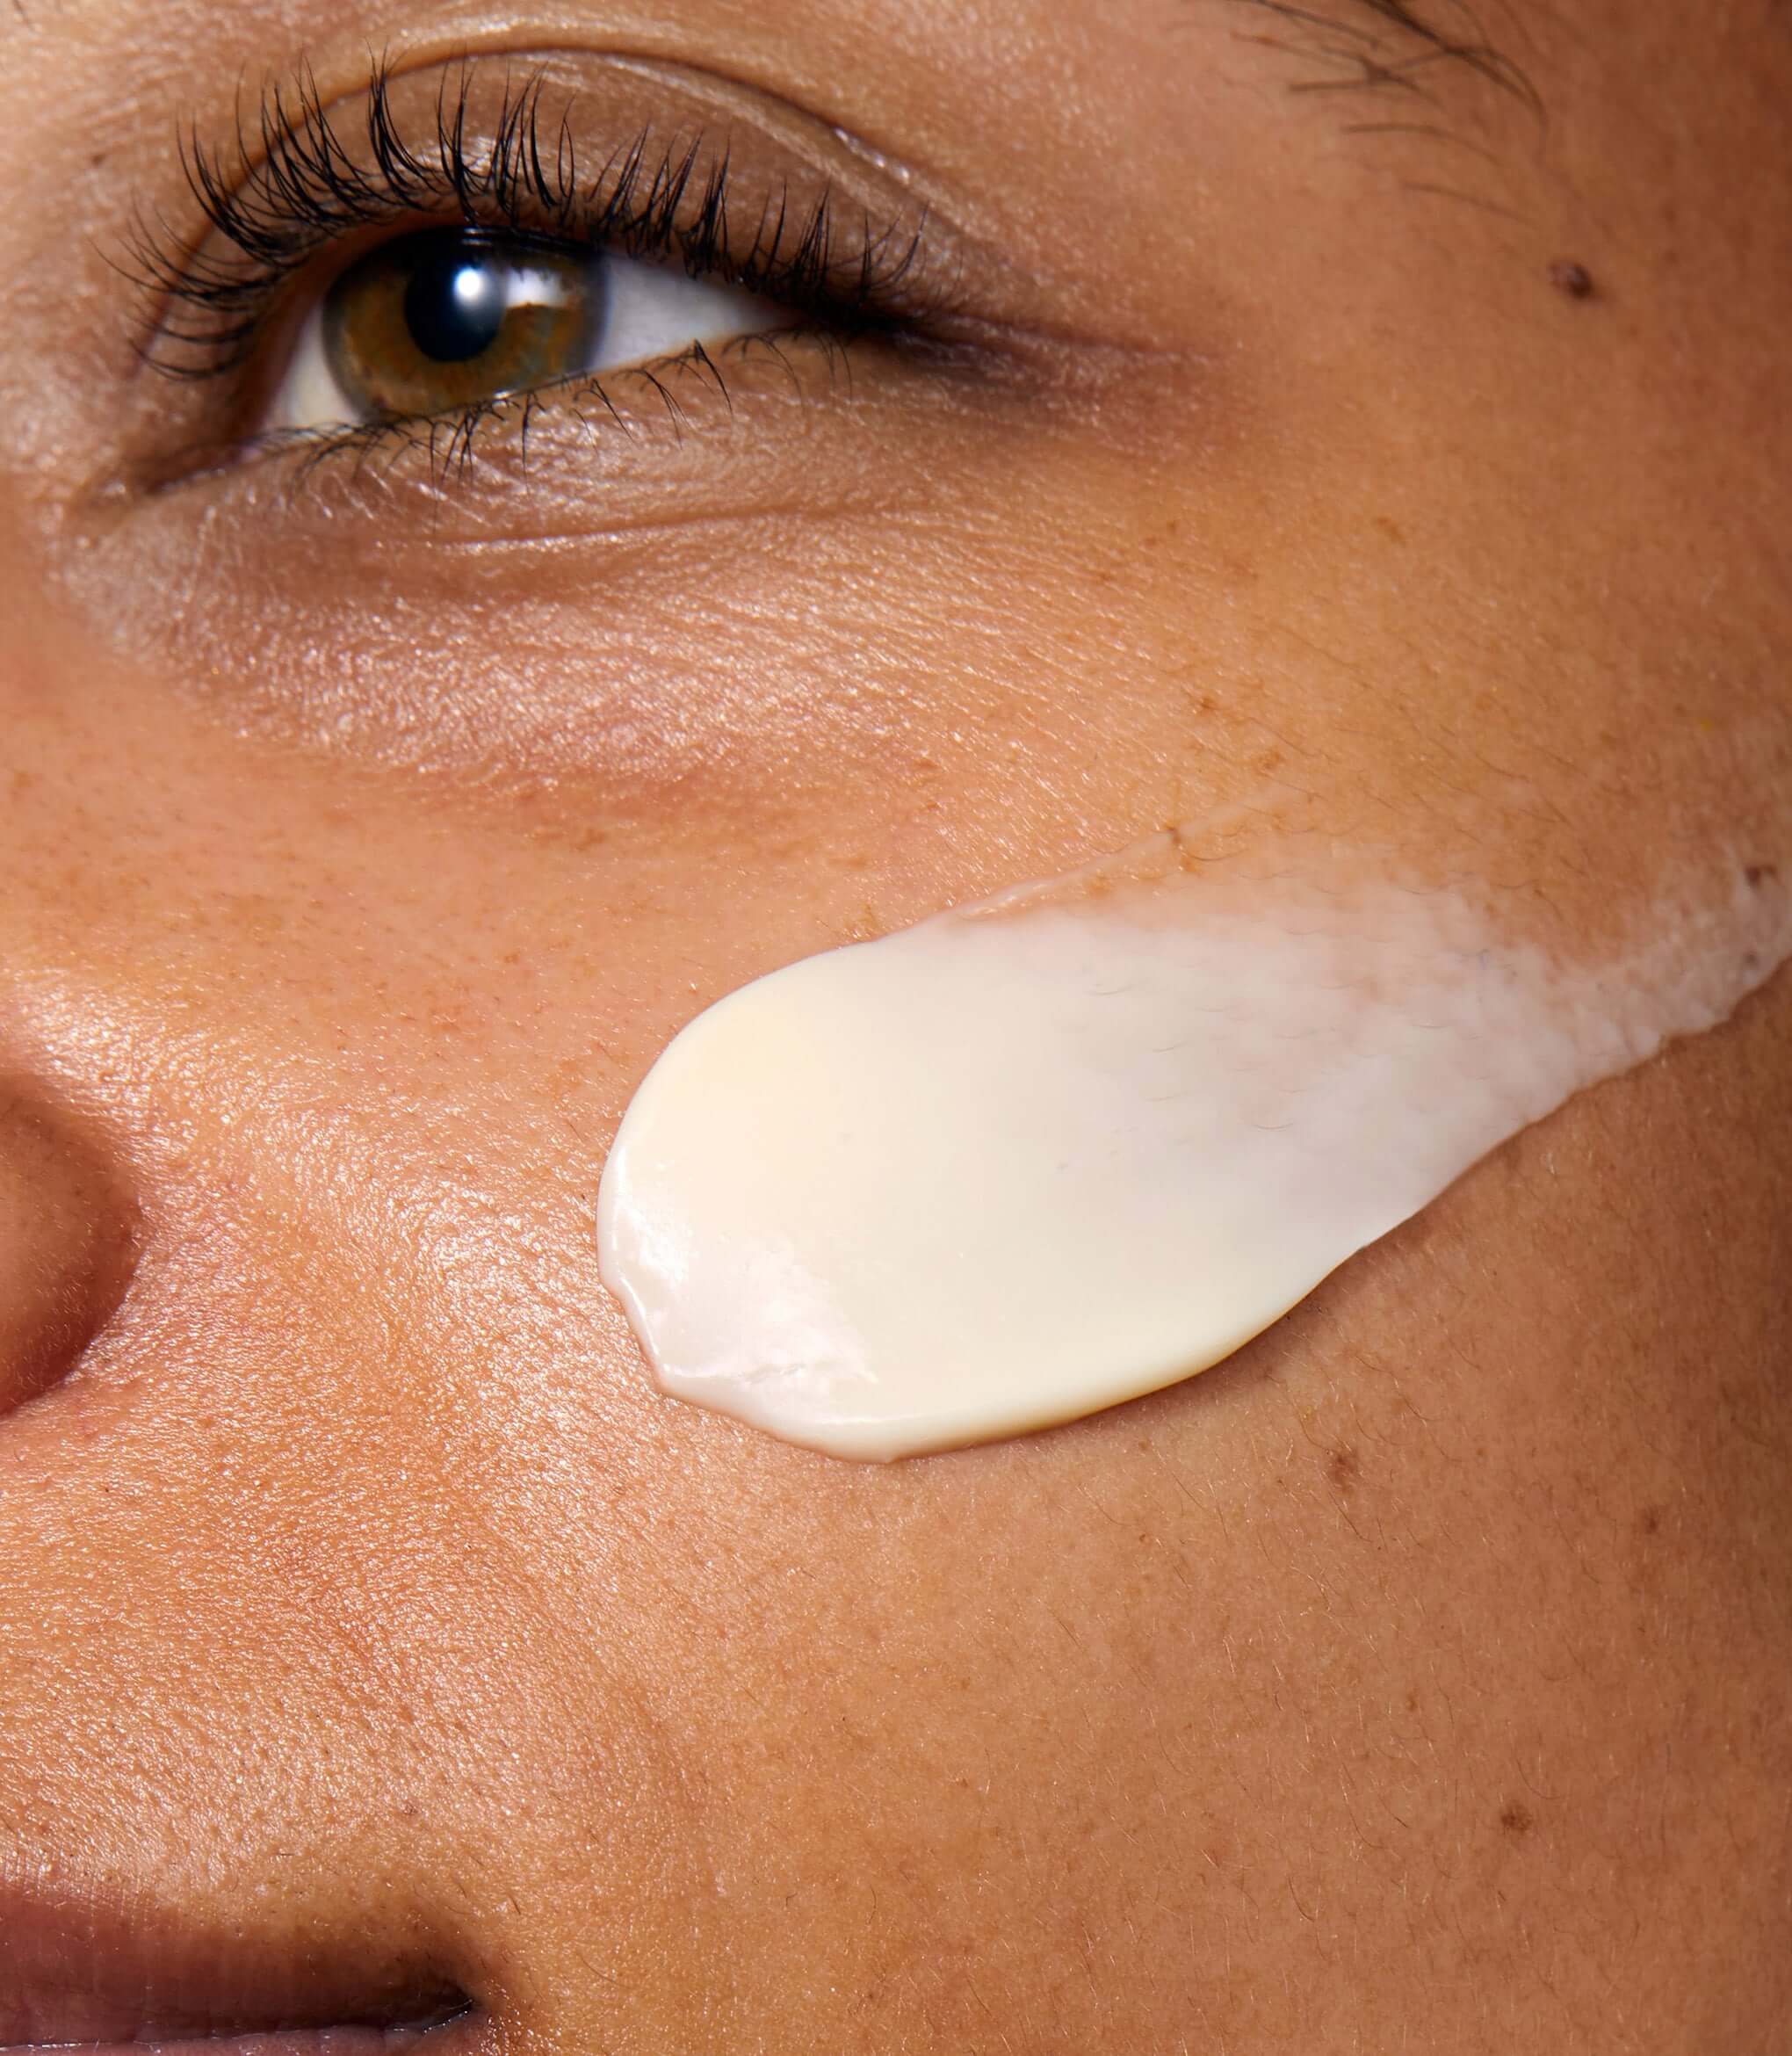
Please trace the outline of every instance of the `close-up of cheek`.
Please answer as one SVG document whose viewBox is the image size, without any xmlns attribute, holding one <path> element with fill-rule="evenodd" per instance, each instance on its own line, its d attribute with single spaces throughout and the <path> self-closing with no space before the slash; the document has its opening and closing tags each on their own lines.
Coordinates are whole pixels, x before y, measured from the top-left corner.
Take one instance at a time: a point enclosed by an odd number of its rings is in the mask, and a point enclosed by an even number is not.
<svg viewBox="0 0 1792 2056">
<path fill-rule="evenodd" d="M 905 2032 L 977 2040 L 986 1993 L 1046 2047 L 1048 2003 L 1084 2036 L 1223 2002 L 1244 2032 L 1287 2032 L 1306 2001 L 1227 1962 L 1294 1962 L 1301 1991 L 1326 1973 L 1307 1908 L 1362 1872 L 1397 1882 L 1401 1838 L 1454 1837 L 1476 1852 L 1425 1918 L 1465 1918 L 1560 1788 L 1595 1777 L 1597 1748 L 1556 1732 L 1627 1659 L 1618 1630 L 1594 1648 L 1521 1543 L 1539 1517 L 1564 1521 L 1571 1551 L 1672 1517 L 1694 1590 L 1720 1479 L 1700 1403 L 1600 1379 L 1608 1349 L 1549 1238 L 1683 1272 L 1671 1222 L 1645 1204 L 1703 1114 L 1703 1150 L 1743 1117 L 1709 1053 L 1522 1140 L 1331 1293 L 1191 1384 L 1059 1431 L 887 1467 L 842 1462 L 662 1397 L 600 1271 L 596 1197 L 611 1138 L 676 1032 L 763 974 L 933 914 L 989 879 L 1020 884 L 1064 861 L 1064 841 L 936 785 L 950 831 L 920 865 L 817 805 L 803 836 L 742 864 L 743 828 L 704 815 L 585 835 L 544 794 L 488 826 L 465 807 L 242 740 L 141 673 L 61 653 L 78 696 L 33 695 L 21 718 L 39 778 L 18 800 L 6 939 L 17 1049 L 105 1127 L 100 1159 L 137 1213 L 134 1286 L 72 1379 L 8 1422 L 4 1578 L 45 1610 L 11 1623 L 5 1790 L 55 1828 L 68 1889 L 122 1868 L 193 1927 L 241 1925 L 355 1962 L 341 1997 L 311 1977 L 307 2007 L 418 2020 L 464 1994 L 528 2048 L 749 2045 L 776 2021 L 786 2048 Z M 1045 960 L 1051 980 L 941 1056 L 985 1066 L 905 1128 L 905 1149 L 975 1149 L 977 1188 L 918 1195 L 974 1270 L 994 1239 L 1023 1303 L 1005 1336 L 973 1307 L 935 1338 L 986 1372 L 1012 1370 L 1015 1336 L 1057 1346 L 1059 1292 L 1108 1346 L 1155 1318 L 1146 1275 L 1122 1284 L 999 1188 L 1038 1174 L 1039 1133 L 1002 1133 L 991 1090 L 1086 1092 L 1037 1071 L 1049 1021 L 1096 1068 L 1143 1060 L 1150 1127 L 1191 1158 L 1106 1162 L 1109 1200 L 1150 1207 L 1130 1177 L 1179 1176 L 1178 1205 L 1248 1213 L 1256 1158 L 1198 1154 L 1201 1118 L 1275 1123 L 1366 1084 L 1335 1169 L 1402 1186 L 1388 1140 L 1422 1091 L 1495 1093 L 1496 1115 L 1440 1162 L 1422 1134 L 1417 1191 L 1352 1236 L 1364 1240 L 1566 1092 L 1731 1010 L 1762 978 L 1785 920 L 1767 849 L 1661 866 L 1620 901 L 1632 954 L 1458 858 L 1413 879 L 1413 845 L 1340 836 L 1346 798 L 1270 783 L 1246 806 L 1085 894 L 1088 939 Z M 743 1140 L 724 1099 L 685 1170 L 726 1197 L 753 1151 L 819 1168 L 844 1246 L 883 1249 L 911 1306 L 942 1303 L 907 1222 L 865 1209 L 871 1164 L 755 1084 L 767 1128 Z M 1550 951 L 1564 984 L 1498 986 L 1502 1040 L 1379 1089 L 1390 1032 L 1435 1038 L 1492 937 Z M 1584 1843 L 1585 1800 L 1553 1856 L 1609 1894 L 1630 1828 L 1622 1806 Z M 1728 1234 L 1720 1274 L 1742 1306 L 1771 1304 L 1772 1239 Z M 1594 1442 L 1639 1472 L 1578 1510 L 1573 1480 Z M 821 1082 L 813 1010 L 770 1027 L 809 1090 Z M 1612 979 L 1620 1049 L 1599 1048 L 1575 980 Z M 1624 1332 L 1694 1350 L 1666 1297 L 1629 1311 Z M 1614 1156 L 1653 1134 L 1629 1204 L 1601 1197 Z M 1739 1045 L 1772 1105 L 1771 1021 L 1753 1013 Z M 97 889 L 54 890 L 54 851 L 79 833 Z M 866 1114 L 889 1111 L 875 1033 L 856 1045 Z M 1426 926 L 1377 911 L 1380 894 L 1433 887 Z M 1402 1922 L 1355 1914 L 1362 1946 L 1398 1954 Z M 1534 1289 L 1521 1322 L 1497 1281 L 1523 1261 Z M 1631 1709 L 1637 1748 L 1673 1719 L 1650 1697 Z M 1338 1246 L 1279 1288 L 1285 1305 L 1347 1252 Z M 1355 1681 L 1341 1726 L 1324 1697 L 1340 1669 Z M 1471 1568 L 1444 1541 L 1463 1522 L 1481 1536 Z M 1669 1600 L 1641 1583 L 1624 1633 Z M 1362 1808 L 1398 1813 L 1365 1855 Z"/>
<path fill-rule="evenodd" d="M 1268 800 L 1223 832 L 1190 827 L 1066 880 L 1032 887 L 760 980 L 687 1028 L 644 1084 L 608 1156 L 598 1210 L 604 1269 L 668 1390 L 836 1455 L 894 1459 L 1073 1420 L 1207 1368 L 1268 1327 L 1348 1257 L 1417 1212 L 1480 1158 L 1577 1094 L 1723 1023 L 1792 955 L 1792 918 L 1775 865 L 1756 859 L 1657 902 L 1627 961 L 1573 966 L 1514 940 L 1446 882 L 1332 857 L 1313 830 L 1277 835 Z"/>
<path fill-rule="evenodd" d="M 1666 32 L 1559 58 L 1564 144 L 1475 33 L 1390 0 L 1108 10 L 677 6 L 540 23 L 417 19 L 390 51 L 352 7 L 300 0 L 315 55 L 263 90 L 262 26 L 225 19 L 173 143 L 83 75 L 42 128 L 76 194 L 130 172 L 148 196 L 58 300 L 55 224 L 14 222 L 24 318 L 0 336 L 0 390 L 29 395 L 0 495 L 0 2050 L 204 2056 L 1189 2056 L 1197 2049 L 1776 2056 L 1785 2022 L 1788 1292 L 1792 791 L 1783 427 L 1766 414 L 1784 292 L 1628 212 L 1629 110 Z M 1682 69 L 1704 138 L 1768 134 L 1730 15 Z M 213 10 L 152 25 L 83 16 L 158 118 Z M 1702 161 L 1681 173 L 1691 215 L 1724 183 Z"/>
</svg>

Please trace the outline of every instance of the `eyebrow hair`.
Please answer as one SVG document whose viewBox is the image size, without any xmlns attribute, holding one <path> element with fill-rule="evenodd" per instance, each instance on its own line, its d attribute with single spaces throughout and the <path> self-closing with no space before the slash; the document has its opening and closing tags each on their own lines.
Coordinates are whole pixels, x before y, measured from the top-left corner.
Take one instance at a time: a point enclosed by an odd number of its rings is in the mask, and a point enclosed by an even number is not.
<svg viewBox="0 0 1792 2056">
<path fill-rule="evenodd" d="M 1294 81 L 1290 90 L 1304 95 L 1367 90 L 1398 94 L 1434 105 L 1434 83 L 1441 72 L 1464 70 L 1520 102 L 1541 126 L 1546 117 L 1542 96 L 1524 69 L 1489 40 L 1466 0 L 1230 0 L 1272 20 L 1275 29 L 1252 39 L 1312 59 L 1317 69 Z"/>
</svg>

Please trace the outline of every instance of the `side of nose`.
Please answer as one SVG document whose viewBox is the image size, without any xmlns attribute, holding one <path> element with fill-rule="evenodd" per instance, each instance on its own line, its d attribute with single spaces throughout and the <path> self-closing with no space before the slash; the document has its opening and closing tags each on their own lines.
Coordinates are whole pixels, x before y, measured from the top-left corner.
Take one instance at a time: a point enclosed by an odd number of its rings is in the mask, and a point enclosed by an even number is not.
<svg viewBox="0 0 1792 2056">
<path fill-rule="evenodd" d="M 135 1255 L 134 1209 L 101 1143 L 32 1083 L 0 1072 L 0 1417 L 36 1399 L 63 1379 L 112 1316 L 129 1284 Z"/>
</svg>

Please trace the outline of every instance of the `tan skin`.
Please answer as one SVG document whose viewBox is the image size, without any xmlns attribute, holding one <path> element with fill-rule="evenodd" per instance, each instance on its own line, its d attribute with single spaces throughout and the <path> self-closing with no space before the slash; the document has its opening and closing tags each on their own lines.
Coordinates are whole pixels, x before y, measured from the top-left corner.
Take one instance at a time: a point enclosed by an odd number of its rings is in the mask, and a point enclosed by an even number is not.
<svg viewBox="0 0 1792 2056">
<path fill-rule="evenodd" d="M 654 1055 L 699 1007 L 775 966 L 1285 785 L 1332 833 L 1488 880 L 1526 928 L 1585 956 L 1637 928 L 1688 869 L 1792 864 L 1792 437 L 1781 372 L 1792 316 L 1792 23 L 1761 4 L 1510 4 L 1485 24 L 1544 106 L 1401 25 L 1351 0 L 1303 25 L 1240 0 L 896 0 L 466 4 L 37 0 L 4 22 L 0 516 L 0 1876 L 48 1904 L 122 1908 L 170 1965 L 236 1937 L 213 2025 L 255 2025 L 257 1978 L 311 2019 L 401 2019 L 464 1994 L 466 2045 L 512 2056 L 1572 2050 L 1771 2056 L 1792 2038 L 1792 985 L 1526 1133 L 1221 1370 L 1052 1434 L 885 1468 L 837 1463 L 661 1399 L 597 1276 L 591 1205 L 609 1138 Z M 296 476 L 290 453 L 157 487 L 224 403 L 141 370 L 119 257 L 132 201 L 194 235 L 174 123 L 223 138 L 239 86 L 308 58 L 327 96 L 354 99 L 372 46 L 418 75 L 464 52 L 549 54 L 594 121 L 593 160 L 664 107 L 712 106 L 791 177 L 835 175 L 846 128 L 870 205 L 927 209 L 957 323 L 950 351 L 806 344 L 725 365 L 733 410 L 683 373 L 683 435 L 639 380 L 591 427 L 544 406 L 526 472 L 496 431 L 464 481 L 415 460 Z"/>
</svg>

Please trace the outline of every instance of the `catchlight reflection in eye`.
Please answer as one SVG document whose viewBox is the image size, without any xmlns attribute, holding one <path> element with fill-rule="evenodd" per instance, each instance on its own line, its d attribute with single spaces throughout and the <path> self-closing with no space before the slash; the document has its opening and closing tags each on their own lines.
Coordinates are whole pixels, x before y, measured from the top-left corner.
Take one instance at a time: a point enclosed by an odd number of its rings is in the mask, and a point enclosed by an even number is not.
<svg viewBox="0 0 1792 2056">
<path fill-rule="evenodd" d="M 336 279 L 306 318 L 266 424 L 273 431 L 304 432 L 453 414 L 496 397 L 669 358 L 690 349 L 791 325 L 790 311 L 745 290 L 609 252 L 467 228 L 439 228 L 395 238 L 362 257 Z"/>
</svg>

